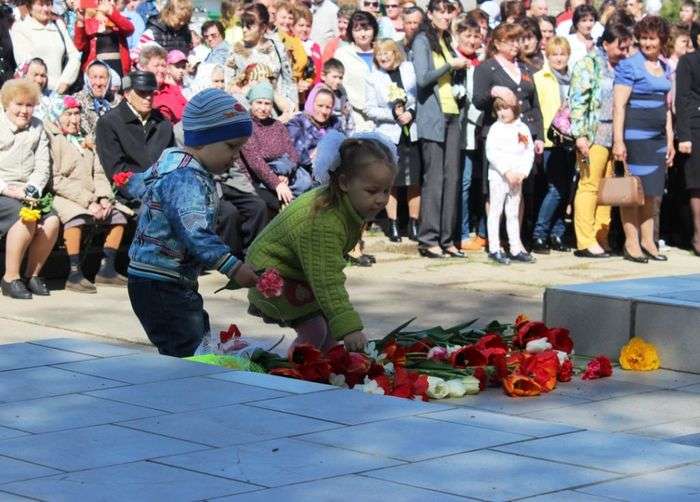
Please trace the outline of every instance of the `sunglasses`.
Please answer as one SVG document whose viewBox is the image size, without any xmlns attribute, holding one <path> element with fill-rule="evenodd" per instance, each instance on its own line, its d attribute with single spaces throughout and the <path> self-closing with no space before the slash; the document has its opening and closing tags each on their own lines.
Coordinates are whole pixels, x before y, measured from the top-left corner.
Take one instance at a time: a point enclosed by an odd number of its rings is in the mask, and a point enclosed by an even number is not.
<svg viewBox="0 0 700 502">
<path fill-rule="evenodd" d="M 377 1 L 364 1 L 363 4 L 366 7 L 371 7 L 378 8 L 379 6 L 379 2 Z"/>
<path fill-rule="evenodd" d="M 399 8 L 399 4 L 386 4 L 384 5 L 386 9 L 395 9 Z"/>
</svg>

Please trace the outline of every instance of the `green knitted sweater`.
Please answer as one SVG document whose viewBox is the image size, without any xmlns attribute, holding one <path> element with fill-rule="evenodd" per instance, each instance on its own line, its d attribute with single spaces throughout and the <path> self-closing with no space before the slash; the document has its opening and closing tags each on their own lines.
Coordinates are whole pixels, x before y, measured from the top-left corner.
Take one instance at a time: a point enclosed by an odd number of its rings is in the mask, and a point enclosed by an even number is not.
<svg viewBox="0 0 700 502">
<path fill-rule="evenodd" d="M 337 206 L 313 212 L 313 204 L 325 188 L 319 188 L 302 195 L 271 221 L 249 248 L 246 261 L 257 270 L 276 268 L 284 278 L 309 283 L 319 309 L 329 322 L 331 335 L 338 340 L 351 333 L 363 329 L 360 317 L 351 304 L 345 286 L 346 277 L 343 271 L 346 264 L 344 256 L 353 249 L 360 239 L 364 221 L 353 208 L 346 195 Z M 293 308 L 286 304 L 285 313 L 292 320 L 308 313 L 308 308 L 299 310 L 296 316 Z M 249 295 L 252 304 L 256 304 L 257 295 Z M 255 306 L 264 312 L 268 310 L 262 305 L 268 301 Z"/>
</svg>

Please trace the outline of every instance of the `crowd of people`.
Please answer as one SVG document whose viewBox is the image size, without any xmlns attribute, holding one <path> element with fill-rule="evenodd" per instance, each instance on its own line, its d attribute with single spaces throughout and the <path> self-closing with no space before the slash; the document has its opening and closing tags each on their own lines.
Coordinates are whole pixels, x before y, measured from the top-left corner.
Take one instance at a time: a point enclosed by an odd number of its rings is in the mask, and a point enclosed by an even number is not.
<svg viewBox="0 0 700 502">
<path fill-rule="evenodd" d="M 2 294 L 18 299 L 50 293 L 39 273 L 61 234 L 70 262 L 67 289 L 94 294 L 97 284 L 125 285 L 127 281 L 115 268 L 115 258 L 136 214 L 143 210 L 140 200 L 113 183 L 116 174 L 145 172 L 170 147 L 185 144 L 182 120 L 188 101 L 206 89 L 220 89 L 232 96 L 252 116 L 252 133 L 236 161 L 215 178 L 219 206 L 215 231 L 239 259 L 276 213 L 320 183 L 313 169 L 318 143 L 328 134 L 382 133 L 398 150 L 397 171 L 386 208 L 377 221 L 391 241 L 414 240 L 421 257 L 466 259 L 468 251 L 484 251 L 498 264 L 535 263 L 535 254 L 572 251 L 581 258 L 608 258 L 617 254 L 633 262 L 666 261 L 663 242 L 687 248 L 700 257 L 700 149 L 693 145 L 700 134 L 700 59 L 696 3 L 685 0 L 674 25 L 659 16 L 657 2 L 568 0 L 564 11 L 553 17 L 545 0 L 485 0 L 469 11 L 456 0 L 222 0 L 219 17 L 195 11 L 192 0 L 116 0 L 15 0 L 0 4 L 0 238 L 6 242 Z M 639 178 L 644 193 L 640 204 L 612 208 L 599 202 L 599 188 L 615 172 Z M 104 255 L 94 283 L 83 276 L 80 255 L 86 227 L 105 226 Z M 53 193 L 53 207 L 34 222 L 19 217 L 23 201 Z M 361 242 L 346 255 L 352 264 L 371 266 L 375 258 L 364 253 Z"/>
</svg>

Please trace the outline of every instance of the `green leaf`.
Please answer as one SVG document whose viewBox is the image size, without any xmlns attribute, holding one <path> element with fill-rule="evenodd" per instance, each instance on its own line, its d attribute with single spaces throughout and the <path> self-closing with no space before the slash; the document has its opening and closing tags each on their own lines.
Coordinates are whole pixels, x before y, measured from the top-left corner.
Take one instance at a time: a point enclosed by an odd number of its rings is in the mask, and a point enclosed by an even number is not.
<svg viewBox="0 0 700 502">
<path fill-rule="evenodd" d="M 385 339 L 393 335 L 396 335 L 403 331 L 402 330 L 408 326 L 416 320 L 416 316 L 408 321 L 396 328 L 385 337 Z"/>
<path fill-rule="evenodd" d="M 236 290 L 244 288 L 232 278 L 230 278 L 227 284 L 223 287 L 214 291 L 215 294 L 225 290 Z"/>
</svg>

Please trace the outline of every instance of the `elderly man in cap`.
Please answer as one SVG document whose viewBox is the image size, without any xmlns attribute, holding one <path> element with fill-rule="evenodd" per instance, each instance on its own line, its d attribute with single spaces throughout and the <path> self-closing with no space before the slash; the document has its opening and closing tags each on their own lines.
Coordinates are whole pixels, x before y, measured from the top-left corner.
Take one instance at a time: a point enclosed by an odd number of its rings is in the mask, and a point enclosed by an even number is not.
<svg viewBox="0 0 700 502">
<path fill-rule="evenodd" d="M 118 172 L 143 172 L 157 160 L 163 151 L 174 144 L 172 124 L 153 108 L 153 96 L 158 87 L 155 74 L 140 70 L 130 72 L 122 81 L 126 99 L 98 120 L 96 130 L 96 146 L 99 159 L 109 180 Z M 122 191 L 122 196 L 129 200 Z"/>
</svg>

